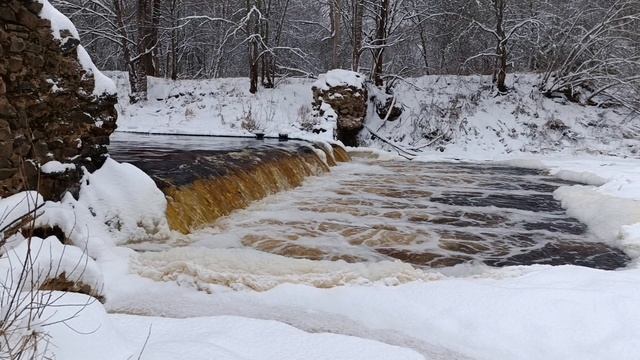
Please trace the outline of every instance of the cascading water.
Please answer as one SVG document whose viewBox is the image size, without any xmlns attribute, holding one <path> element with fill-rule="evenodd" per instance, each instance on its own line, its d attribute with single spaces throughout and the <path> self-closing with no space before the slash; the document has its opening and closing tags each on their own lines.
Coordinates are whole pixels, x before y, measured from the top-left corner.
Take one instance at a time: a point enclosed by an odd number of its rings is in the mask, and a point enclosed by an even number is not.
<svg viewBox="0 0 640 360">
<path fill-rule="evenodd" d="M 134 164 L 152 177 L 168 199 L 167 216 L 170 227 L 185 234 L 213 222 L 220 217 L 230 214 L 234 210 L 245 208 L 252 202 L 273 194 L 300 186 L 305 178 L 329 172 L 329 166 L 335 166 L 337 162 L 345 162 L 350 160 L 349 155 L 342 147 L 300 142 L 274 143 L 265 143 L 245 141 L 235 144 L 231 141 L 223 142 L 228 145 L 222 150 L 205 143 L 203 138 L 196 142 L 196 148 L 173 147 L 170 142 L 163 147 L 148 144 L 129 147 L 122 143 L 130 143 L 134 140 L 130 137 L 126 140 L 115 141 L 111 151 L 115 158 Z"/>
<path fill-rule="evenodd" d="M 164 243 L 135 244 L 134 248 L 154 251 L 140 253 L 135 268 L 141 274 L 159 280 L 176 280 L 189 276 L 202 289 L 207 284 L 240 285 L 263 290 L 285 282 L 300 282 L 323 287 L 363 281 L 382 281 L 393 284 L 432 276 L 422 270 L 472 263 L 494 266 L 541 264 L 571 264 L 607 269 L 624 267 L 631 260 L 622 251 L 595 238 L 583 224 L 568 216 L 551 193 L 560 186 L 573 185 L 539 171 L 487 164 L 423 163 L 396 160 L 383 162 L 372 153 L 356 153 L 354 161 L 329 169 L 329 165 L 349 161 L 349 155 L 343 148 L 301 143 L 262 143 L 250 142 L 210 146 L 185 146 L 181 139 L 182 146 L 165 146 L 116 145 L 115 158 L 135 163 L 154 178 L 169 200 L 168 216 L 173 228 L 192 235 Z"/>
</svg>

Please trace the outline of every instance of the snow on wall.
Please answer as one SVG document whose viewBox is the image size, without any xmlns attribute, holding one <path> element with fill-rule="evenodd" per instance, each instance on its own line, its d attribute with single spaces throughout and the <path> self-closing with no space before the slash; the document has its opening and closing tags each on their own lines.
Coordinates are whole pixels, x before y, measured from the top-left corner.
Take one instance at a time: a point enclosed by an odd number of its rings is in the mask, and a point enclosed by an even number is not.
<svg viewBox="0 0 640 360">
<path fill-rule="evenodd" d="M 362 74 L 351 71 L 339 69 L 329 70 L 326 74 L 319 75 L 318 79 L 313 85 L 313 87 L 324 90 L 328 90 L 333 87 L 338 87 L 342 86 L 347 87 L 353 87 L 357 89 L 362 89 L 366 80 Z"/>
<path fill-rule="evenodd" d="M 64 42 L 63 32 L 68 31 L 74 39 L 80 40 L 79 34 L 73 23 L 66 16 L 61 13 L 47 0 L 37 0 L 44 5 L 39 16 L 50 21 L 54 38 Z M 77 58 L 85 71 L 94 77 L 95 85 L 93 95 L 98 96 L 106 94 L 112 95 L 116 94 L 116 87 L 112 80 L 100 72 L 92 61 L 88 53 L 82 46 L 77 46 Z"/>
</svg>

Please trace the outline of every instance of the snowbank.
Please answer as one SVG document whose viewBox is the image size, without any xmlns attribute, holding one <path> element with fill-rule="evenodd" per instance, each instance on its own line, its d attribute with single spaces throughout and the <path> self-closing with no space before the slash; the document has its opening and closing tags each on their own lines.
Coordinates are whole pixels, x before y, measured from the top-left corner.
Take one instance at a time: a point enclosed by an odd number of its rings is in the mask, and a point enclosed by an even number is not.
<svg viewBox="0 0 640 360">
<path fill-rule="evenodd" d="M 114 246 L 150 238 L 163 239 L 171 236 L 165 213 L 166 209 L 166 200 L 163 193 L 157 188 L 153 180 L 133 165 L 117 162 L 109 158 L 100 169 L 91 174 L 86 173 L 82 180 L 79 199 L 75 199 L 71 194 L 67 193 L 60 202 L 47 202 L 42 209 L 42 214 L 36 219 L 36 225 L 44 227 L 59 227 L 71 243 L 87 252 L 93 258 L 98 259 L 111 256 Z"/>
<path fill-rule="evenodd" d="M 0 258 L 0 282 L 3 286 L 0 290 L 8 292 L 0 294 L 5 300 L 10 292 L 16 291 L 16 286 L 20 285 L 18 291 L 27 292 L 34 288 L 39 288 L 49 280 L 59 278 L 62 274 L 68 282 L 88 285 L 95 296 L 102 296 L 103 282 L 102 273 L 93 259 L 89 258 L 87 254 L 77 247 L 64 245 L 55 237 L 44 239 L 33 237 L 28 240 L 23 239 L 17 246 L 2 252 L 4 256 Z M 24 266 L 28 269 L 28 281 L 19 284 L 20 276 Z"/>
<path fill-rule="evenodd" d="M 198 288 L 182 287 L 169 283 L 148 283 L 143 286 L 116 294 L 108 305 L 112 310 L 180 318 L 233 314 L 281 321 L 302 330 L 316 332 L 331 332 L 370 339 L 416 350 L 429 359 L 517 359 L 528 360 L 569 358 L 603 360 L 635 359 L 635 350 L 640 344 L 640 310 L 637 305 L 640 300 L 640 271 L 636 269 L 621 271 L 603 271 L 572 266 L 532 266 L 497 269 L 481 268 L 475 276 L 441 277 L 434 281 L 417 281 L 392 287 L 380 284 L 354 285 L 329 288 L 319 288 L 298 284 L 283 284 L 263 292 L 225 290 L 221 288 Z"/>
<path fill-rule="evenodd" d="M 183 319 L 172 319 L 123 315 L 108 315 L 100 304 L 77 294 L 65 294 L 54 306 L 45 310 L 44 316 L 51 325 L 47 327 L 51 345 L 51 351 L 56 358 L 69 360 L 84 359 L 90 353 L 93 360 L 134 359 L 172 360 L 176 359 L 205 360 L 215 359 L 234 360 L 261 359 L 267 360 L 304 359 L 330 360 L 334 359 L 367 360 L 424 360 L 422 356 L 414 351 L 369 340 L 335 334 L 317 333 L 308 333 L 278 322 L 226 316 Z"/>
<path fill-rule="evenodd" d="M 45 202 L 37 192 L 25 192 L 0 200 L 0 225 L 7 225 L 38 208 L 34 226 L 43 229 L 60 229 L 65 236 L 43 239 L 33 236 L 27 240 L 19 233 L 11 236 L 0 250 L 0 315 L 13 311 L 20 316 L 2 329 L 16 335 L 9 340 L 14 343 L 31 331 L 42 333 L 44 341 L 50 341 L 49 346 L 40 345 L 45 351 L 44 356 L 54 355 L 60 359 L 80 359 L 91 353 L 91 358 L 128 359 L 138 350 L 137 345 L 126 341 L 113 329 L 101 305 L 94 299 L 71 293 L 52 293 L 38 289 L 64 288 L 87 293 L 101 300 L 108 297 L 115 287 L 122 286 L 128 272 L 128 261 L 132 251 L 115 247 L 116 244 L 143 238 L 168 236 L 170 232 L 165 217 L 166 200 L 153 181 L 139 169 L 107 159 L 102 168 L 92 174 L 86 173 L 82 181 L 79 200 L 67 193 L 61 202 Z M 48 164 L 52 171 L 65 167 L 61 164 Z M 137 329 L 144 333 L 146 329 Z"/>
<path fill-rule="evenodd" d="M 29 191 L 16 194 L 6 198 L 0 198 L 0 230 L 11 225 L 16 221 L 30 214 L 36 210 L 36 208 L 44 203 L 42 196 L 38 193 L 34 191 Z M 0 233 L 0 240 L 4 239 L 4 234 Z"/>
<path fill-rule="evenodd" d="M 551 169 L 551 173 L 566 179 L 587 183 L 592 186 L 578 186 L 562 187 L 555 192 L 555 196 L 561 201 L 570 214 L 588 225 L 590 230 L 603 240 L 616 243 L 634 258 L 638 258 L 640 254 L 640 159 L 602 158 L 586 159 L 550 160 L 542 161 Z"/>
<path fill-rule="evenodd" d="M 165 214 L 167 203 L 164 195 L 157 187 L 152 179 L 139 169 L 130 164 L 117 162 L 109 158 L 100 169 L 91 174 L 85 175 L 79 196 L 78 205 L 88 209 L 98 222 L 106 225 L 109 236 L 118 244 L 133 242 L 151 237 L 167 237 L 170 233 Z"/>
<path fill-rule="evenodd" d="M 532 267 L 528 269 L 506 269 L 492 274 L 498 278 L 479 278 L 449 279 L 425 283 L 412 283 L 393 288 L 387 287 L 349 287 L 324 290 L 290 285 L 282 286 L 259 296 L 263 306 L 288 306 L 291 310 L 306 309 L 313 313 L 338 315 L 372 329 L 388 332 L 398 331 L 408 337 L 454 350 L 475 359 L 636 359 L 636 349 L 640 344 L 639 310 L 637 304 L 640 299 L 640 275 L 637 270 L 625 272 L 606 272 L 583 268 L 566 266 L 562 267 Z"/>
<path fill-rule="evenodd" d="M 149 77 L 148 101 L 130 105 L 128 98 L 130 91 L 127 75 L 118 71 L 106 73 L 116 82 L 119 96 L 119 110 L 118 125 L 119 131 L 150 132 L 173 134 L 238 135 L 251 135 L 256 132 L 262 132 L 269 136 L 276 136 L 280 133 L 287 133 L 292 137 L 310 137 L 310 133 L 301 129 L 301 123 L 310 116 L 312 99 L 311 86 L 313 80 L 305 79 L 294 79 L 282 80 L 275 91 L 261 91 L 254 95 L 249 93 L 249 80 L 244 78 L 234 78 L 221 80 L 173 80 Z"/>
<path fill-rule="evenodd" d="M 562 205 L 566 208 L 569 215 L 578 219 L 585 223 L 589 226 L 589 230 L 596 234 L 599 238 L 611 242 L 619 237 L 622 226 L 636 223 L 640 223 L 640 200 L 636 200 L 621 198 L 609 195 L 600 191 L 599 188 L 588 186 L 566 186 L 558 189 L 555 193 L 555 197 L 562 201 Z"/>
</svg>

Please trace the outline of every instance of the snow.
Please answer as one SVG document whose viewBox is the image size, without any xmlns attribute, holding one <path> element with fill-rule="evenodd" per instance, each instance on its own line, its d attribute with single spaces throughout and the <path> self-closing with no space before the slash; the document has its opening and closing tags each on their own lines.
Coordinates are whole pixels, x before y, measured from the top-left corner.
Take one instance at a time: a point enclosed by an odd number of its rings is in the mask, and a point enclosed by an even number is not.
<svg viewBox="0 0 640 360">
<path fill-rule="evenodd" d="M 107 94 L 107 95 L 111 95 L 116 94 L 117 90 L 115 85 L 113 81 L 101 72 L 99 70 L 93 62 L 90 57 L 90 56 L 83 46 L 79 45 L 77 48 L 77 53 L 78 59 L 80 63 L 83 68 L 88 74 L 93 75 L 95 85 L 94 86 L 93 95 L 97 97 Z"/>
<path fill-rule="evenodd" d="M 108 74 L 117 84 L 119 99 L 119 109 L 118 126 L 120 131 L 149 133 L 223 135 L 240 135 L 251 136 L 256 132 L 262 132 L 268 136 L 277 136 L 281 133 L 287 133 L 291 137 L 309 137 L 309 133 L 301 129 L 301 123 L 311 115 L 311 84 L 313 80 L 299 79 L 284 80 L 280 84 L 283 91 L 261 91 L 254 95 L 249 93 L 249 79 L 239 78 L 220 80 L 172 80 L 149 77 L 148 101 L 130 105 L 128 98 L 129 90 L 126 72 L 109 72 Z"/>
<path fill-rule="evenodd" d="M 44 284 L 48 279 L 54 279 L 64 274 L 66 279 L 72 282 L 88 285 L 96 295 L 102 294 L 103 282 L 102 273 L 95 262 L 80 248 L 61 244 L 57 238 L 51 237 L 44 240 L 33 236 L 28 240 L 23 240 L 16 246 L 10 249 L 3 249 L 3 256 L 0 260 L 0 278 L 3 285 L 9 285 L 8 288 L 2 287 L 2 291 L 15 291 L 16 284 L 25 263 L 25 259 L 29 259 L 28 268 L 32 271 L 29 280 L 23 286 L 32 286 L 37 288 Z M 7 293 L 2 293 L 1 296 L 6 299 Z M 20 291 L 28 291 L 31 289 L 21 288 Z"/>
<path fill-rule="evenodd" d="M 49 174 L 59 173 L 63 173 L 70 170 L 74 170 L 76 169 L 76 165 L 71 163 L 64 163 L 64 164 L 58 161 L 50 161 L 45 164 L 41 166 L 40 170 L 44 173 Z"/>
<path fill-rule="evenodd" d="M 394 91 L 397 103 L 404 111 L 398 120 L 386 123 L 379 119 L 372 104 L 369 109 L 367 126 L 381 135 L 406 148 L 422 149 L 421 157 L 476 160 L 525 158 L 532 154 L 568 154 L 637 156 L 640 143 L 634 129 L 639 126 L 640 117 L 629 117 L 624 109 L 591 107 L 547 98 L 537 91 L 538 78 L 537 74 L 512 74 L 508 80 L 515 88 L 506 96 L 496 96 L 490 91 L 491 76 L 427 76 L 400 81 Z M 334 128 L 335 117 L 327 116 L 322 124 L 316 124 L 311 107 L 313 86 L 325 86 L 328 78 L 332 84 L 363 84 L 352 72 L 342 70 L 323 75 L 317 80 L 292 78 L 280 81 L 274 89 L 262 89 L 256 94 L 250 94 L 248 79 L 238 78 L 202 80 L 173 80 L 154 78 L 148 78 L 149 101 L 130 105 L 128 98 L 130 91 L 126 73 L 118 72 L 106 73 L 116 82 L 120 99 L 119 114 L 119 131 L 150 133 L 218 135 L 250 135 L 258 130 L 270 137 L 287 132 L 291 137 L 325 140 L 332 139 L 332 131 L 316 134 L 311 130 Z M 362 141 L 369 147 L 395 151 L 380 141 L 371 139 L 367 131 L 363 131 Z M 567 130 L 555 130 L 549 127 L 556 122 L 567 126 Z M 378 89 L 369 88 L 369 95 L 388 96 Z"/>
<path fill-rule="evenodd" d="M 0 229 L 10 225 L 15 221 L 35 211 L 38 206 L 44 202 L 43 198 L 36 191 L 26 191 L 4 198 L 0 198 Z"/>
<path fill-rule="evenodd" d="M 43 317 L 48 318 L 47 332 L 51 338 L 51 349 L 56 358 L 72 360 L 86 358 L 86 354 L 91 354 L 91 359 L 100 360 L 127 359 L 134 358 L 160 360 L 188 359 L 193 360 L 223 359 L 228 360 L 269 359 L 327 359 L 374 360 L 378 359 L 419 360 L 425 359 L 414 351 L 369 340 L 334 334 L 305 332 L 280 322 L 225 316 L 182 319 L 171 319 L 125 315 L 108 315 L 102 305 L 78 294 L 65 294 L 54 306 L 46 309 Z"/>
<path fill-rule="evenodd" d="M 130 164 L 117 162 L 109 158 L 100 169 L 91 174 L 86 174 L 82 181 L 83 183 L 77 205 L 89 209 L 92 215 L 101 223 L 106 225 L 108 236 L 118 244 L 144 239 L 154 236 L 160 237 L 168 236 L 170 232 L 165 215 L 166 207 L 166 200 L 164 195 L 156 186 L 153 180 L 139 169 Z"/>
<path fill-rule="evenodd" d="M 143 359 L 170 359 L 181 358 L 206 360 L 211 359 L 272 359 L 276 360 L 285 359 L 361 359 L 365 360 L 408 359 L 425 359 L 414 351 L 384 344 L 374 341 L 333 334 L 323 333 L 311 334 L 279 322 L 224 316 L 209 318 L 168 319 L 120 316 L 115 316 L 115 323 L 123 329 L 131 329 L 127 333 L 127 337 L 139 343 L 144 341 L 145 332 L 135 330 L 151 328 L 152 334 L 149 349 L 143 353 Z"/>
<path fill-rule="evenodd" d="M 406 147 L 419 148 L 435 141 L 427 150 L 440 152 L 439 156 L 477 160 L 491 159 L 498 155 L 523 158 L 533 153 L 560 153 L 610 154 L 628 155 L 636 152 L 640 144 L 632 129 L 640 120 L 629 116 L 621 109 L 604 109 L 574 104 L 544 97 L 537 89 L 538 74 L 510 74 L 508 81 L 513 87 L 509 94 L 501 96 L 491 93 L 491 76 L 425 76 L 400 82 L 394 90 L 398 103 L 405 110 L 397 121 L 384 123 L 371 108 L 367 125 L 382 135 Z M 562 123 L 567 129 L 553 129 L 549 124 Z M 366 140 L 366 133 L 364 140 L 371 146 L 381 147 L 378 142 Z M 452 141 L 437 140 L 439 135 Z"/>
<path fill-rule="evenodd" d="M 341 86 L 348 87 L 352 87 L 358 89 L 362 89 L 365 82 L 365 76 L 359 73 L 351 71 L 339 69 L 329 70 L 326 74 L 320 75 L 317 81 L 313 85 L 313 87 L 323 90 L 327 90 L 333 87 L 337 87 Z"/>
<path fill-rule="evenodd" d="M 85 172 L 78 199 L 67 193 L 60 202 L 46 202 L 42 208 L 40 216 L 36 219 L 36 226 L 59 227 L 72 244 L 86 251 L 94 259 L 112 258 L 115 245 L 147 239 L 162 239 L 171 236 L 165 213 L 166 209 L 166 199 L 150 177 L 132 165 L 119 163 L 108 158 L 102 168 L 92 173 Z M 120 260 L 127 262 L 126 258 Z"/>
<path fill-rule="evenodd" d="M 60 12 L 47 0 L 38 0 L 43 6 L 43 7 L 39 15 L 41 18 L 49 20 L 51 23 L 51 27 L 52 33 L 55 39 L 62 40 L 62 31 L 69 31 L 69 32 L 73 38 L 80 39 L 79 34 L 74 24 L 64 15 Z"/>
<path fill-rule="evenodd" d="M 640 298 L 638 272 L 624 273 L 613 273 L 573 267 L 533 267 L 520 276 L 495 279 L 450 279 L 426 283 L 413 283 L 393 288 L 373 288 L 367 287 L 321 290 L 285 285 L 261 296 L 267 305 L 282 304 L 292 307 L 300 307 L 339 315 L 363 324 L 368 328 L 390 331 L 394 330 L 460 352 L 476 359 L 633 359 L 636 355 L 634 349 L 640 346 L 637 302 Z"/>
<path fill-rule="evenodd" d="M 54 38 L 63 42 L 67 40 L 63 35 L 63 31 L 68 31 L 71 37 L 80 40 L 79 34 L 75 26 L 66 16 L 61 13 L 47 0 L 38 0 L 43 6 L 39 16 L 50 21 L 52 33 Z M 95 82 L 93 93 L 94 96 L 99 97 L 105 95 L 115 95 L 117 90 L 112 80 L 100 72 L 91 59 L 85 48 L 80 45 L 77 48 L 77 56 L 80 63 L 87 75 L 92 75 Z M 58 88 L 54 84 L 54 89 Z"/>
</svg>

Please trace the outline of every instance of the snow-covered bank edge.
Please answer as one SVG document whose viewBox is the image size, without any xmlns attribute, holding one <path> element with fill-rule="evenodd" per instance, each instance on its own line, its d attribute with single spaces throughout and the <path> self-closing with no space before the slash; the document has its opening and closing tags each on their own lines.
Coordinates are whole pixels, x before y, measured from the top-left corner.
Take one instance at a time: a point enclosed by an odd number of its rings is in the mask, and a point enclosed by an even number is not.
<svg viewBox="0 0 640 360">
<path fill-rule="evenodd" d="M 565 157 L 559 156 L 555 158 L 551 156 L 541 157 L 532 156 L 528 159 L 513 159 L 500 161 L 501 163 L 515 166 L 547 170 L 553 175 L 563 180 L 580 183 L 585 185 L 569 185 L 560 187 L 553 195 L 561 201 L 568 214 L 586 224 L 591 232 L 603 241 L 614 244 L 621 248 L 635 260 L 640 256 L 640 159 L 609 157 Z"/>
</svg>

